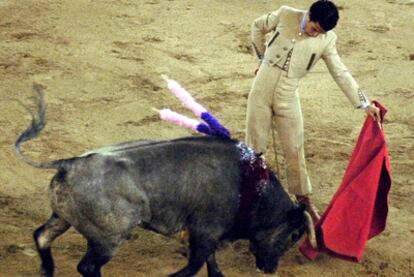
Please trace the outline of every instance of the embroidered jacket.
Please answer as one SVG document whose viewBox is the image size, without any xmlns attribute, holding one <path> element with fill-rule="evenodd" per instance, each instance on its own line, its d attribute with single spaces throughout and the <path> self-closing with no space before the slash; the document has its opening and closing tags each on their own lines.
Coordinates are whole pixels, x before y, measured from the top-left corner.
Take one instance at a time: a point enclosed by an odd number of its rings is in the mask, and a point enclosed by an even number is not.
<svg viewBox="0 0 414 277">
<path fill-rule="evenodd" d="M 301 78 L 305 76 L 308 71 L 312 69 L 319 59 L 323 59 L 332 77 L 353 105 L 358 108 L 364 107 L 369 103 L 366 97 L 349 71 L 342 61 L 337 52 L 336 45 L 337 36 L 332 30 L 313 38 L 300 33 L 300 24 L 307 11 L 295 9 L 287 6 L 283 6 L 273 12 L 262 16 L 256 19 L 252 25 L 252 40 L 254 49 L 259 60 L 264 63 L 282 68 L 286 60 L 288 54 L 292 49 L 288 70 L 288 77 L 293 78 Z M 265 37 L 268 32 L 272 34 L 265 43 Z"/>
</svg>

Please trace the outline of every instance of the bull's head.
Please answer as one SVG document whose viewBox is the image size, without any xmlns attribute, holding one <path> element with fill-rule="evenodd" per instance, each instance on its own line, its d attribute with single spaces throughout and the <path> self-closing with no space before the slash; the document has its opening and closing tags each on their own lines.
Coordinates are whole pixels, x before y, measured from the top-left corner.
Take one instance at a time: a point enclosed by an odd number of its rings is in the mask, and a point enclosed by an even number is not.
<svg viewBox="0 0 414 277">
<path fill-rule="evenodd" d="M 312 246 L 316 244 L 314 229 L 312 220 L 308 212 L 305 211 L 305 206 L 301 204 L 287 213 L 286 218 L 283 223 L 275 227 L 266 229 L 258 232 L 250 241 L 250 250 L 254 255 L 256 259 L 256 266 L 259 271 L 266 273 L 272 273 L 276 271 L 280 257 L 300 239 L 305 232 L 308 233 Z"/>
</svg>

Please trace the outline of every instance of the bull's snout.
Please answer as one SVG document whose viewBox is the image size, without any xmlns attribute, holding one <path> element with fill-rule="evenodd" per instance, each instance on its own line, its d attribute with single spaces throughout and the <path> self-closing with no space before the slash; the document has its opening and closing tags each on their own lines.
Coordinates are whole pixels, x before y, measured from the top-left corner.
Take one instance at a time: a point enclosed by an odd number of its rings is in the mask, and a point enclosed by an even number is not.
<svg viewBox="0 0 414 277">
<path fill-rule="evenodd" d="M 256 258 L 256 271 L 261 273 L 268 274 L 272 274 L 276 272 L 277 267 L 278 263 L 278 259 L 276 258 L 269 260 L 266 261 L 266 259 L 263 260 Z"/>
</svg>

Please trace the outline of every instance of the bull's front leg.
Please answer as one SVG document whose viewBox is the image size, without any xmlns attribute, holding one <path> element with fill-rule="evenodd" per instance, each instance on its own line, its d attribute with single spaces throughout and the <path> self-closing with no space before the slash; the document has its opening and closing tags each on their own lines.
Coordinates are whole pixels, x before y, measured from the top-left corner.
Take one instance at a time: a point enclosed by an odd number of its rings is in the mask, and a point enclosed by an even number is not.
<svg viewBox="0 0 414 277">
<path fill-rule="evenodd" d="M 196 274 L 207 260 L 215 251 L 218 245 L 218 240 L 213 239 L 205 234 L 204 235 L 191 233 L 190 236 L 190 253 L 187 266 L 181 270 L 169 276 L 172 277 L 192 277 L 196 275 Z"/>
</svg>

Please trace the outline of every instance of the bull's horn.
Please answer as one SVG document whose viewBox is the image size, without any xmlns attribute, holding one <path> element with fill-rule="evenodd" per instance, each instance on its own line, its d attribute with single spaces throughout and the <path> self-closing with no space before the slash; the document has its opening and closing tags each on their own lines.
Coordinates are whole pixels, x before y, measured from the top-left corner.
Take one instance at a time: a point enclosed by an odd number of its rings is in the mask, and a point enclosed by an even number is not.
<svg viewBox="0 0 414 277">
<path fill-rule="evenodd" d="M 314 227 L 313 221 L 310 215 L 307 211 L 304 211 L 305 216 L 306 220 L 307 228 L 307 232 L 309 240 L 313 248 L 317 248 L 317 242 Z"/>
</svg>

